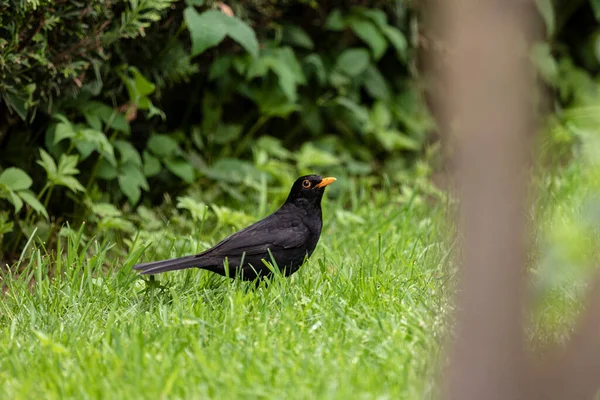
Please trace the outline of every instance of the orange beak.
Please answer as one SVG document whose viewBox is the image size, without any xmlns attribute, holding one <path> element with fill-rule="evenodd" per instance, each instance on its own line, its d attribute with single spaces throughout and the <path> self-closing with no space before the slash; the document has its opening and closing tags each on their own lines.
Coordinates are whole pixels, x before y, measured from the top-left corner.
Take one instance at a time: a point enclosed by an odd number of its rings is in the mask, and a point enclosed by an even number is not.
<svg viewBox="0 0 600 400">
<path fill-rule="evenodd" d="M 326 186 L 327 186 L 337 180 L 333 177 L 325 177 L 327 178 L 323 178 L 320 183 L 315 186 L 315 188 L 322 188 Z"/>
</svg>

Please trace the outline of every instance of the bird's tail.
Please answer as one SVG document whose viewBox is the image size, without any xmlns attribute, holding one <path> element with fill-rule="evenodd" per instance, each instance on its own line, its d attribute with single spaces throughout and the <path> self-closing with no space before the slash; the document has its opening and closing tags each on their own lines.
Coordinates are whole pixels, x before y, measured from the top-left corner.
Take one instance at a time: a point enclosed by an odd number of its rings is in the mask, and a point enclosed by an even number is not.
<svg viewBox="0 0 600 400">
<path fill-rule="evenodd" d="M 138 264 L 132 268 L 141 272 L 141 274 L 155 274 L 170 271 L 198 267 L 203 268 L 202 261 L 195 255 L 165 260 L 151 262 Z"/>
</svg>

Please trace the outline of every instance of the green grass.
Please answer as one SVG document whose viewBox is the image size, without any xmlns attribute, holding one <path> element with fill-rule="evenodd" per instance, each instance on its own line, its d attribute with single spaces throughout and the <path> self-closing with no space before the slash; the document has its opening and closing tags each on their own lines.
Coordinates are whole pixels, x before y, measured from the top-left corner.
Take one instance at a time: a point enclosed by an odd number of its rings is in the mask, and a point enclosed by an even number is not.
<svg viewBox="0 0 600 400">
<path fill-rule="evenodd" d="M 183 210 L 167 205 L 166 210 L 140 214 L 146 229 L 130 240 L 98 241 L 71 230 L 52 252 L 31 245 L 19 273 L 0 275 L 3 292 L 0 307 L 0 398 L 20 399 L 41 398 L 292 398 L 422 399 L 435 397 L 437 376 L 450 301 L 452 273 L 446 204 L 388 186 L 373 192 L 367 182 L 324 202 L 324 231 L 315 254 L 291 280 L 275 276 L 267 287 L 229 280 L 202 270 L 190 270 L 162 274 L 154 282 L 142 278 L 130 268 L 138 261 L 190 254 L 209 246 L 247 222 L 258 219 L 279 204 L 263 202 L 272 195 L 261 191 L 259 207 L 236 210 L 214 209 L 209 223 L 198 222 L 206 209 L 189 197 Z M 579 160 L 550 174 L 535 174 L 536 201 L 528 215 L 531 223 L 532 317 L 527 327 L 532 343 L 542 346 L 567 341 L 582 304 L 600 247 L 600 200 L 600 174 Z M 132 249 L 127 257 L 119 257 L 125 247 Z"/>
<path fill-rule="evenodd" d="M 400 201 L 394 191 L 382 190 L 365 196 L 324 202 L 324 233 L 310 261 L 290 279 L 275 277 L 268 287 L 253 288 L 252 284 L 233 282 L 205 271 L 191 270 L 159 275 L 157 280 L 163 288 L 144 282 L 131 268 L 141 254 L 137 250 L 122 262 L 112 255 L 111 244 L 71 236 L 57 258 L 35 249 L 26 269 L 18 276 L 3 275 L 5 291 L 0 307 L 0 397 L 13 399 L 50 398 L 291 398 L 420 399 L 432 396 L 443 328 L 444 309 L 445 263 L 449 251 L 443 240 L 444 206 L 433 206 L 422 201 Z M 146 253 L 148 258 L 182 255 L 178 250 L 153 243 Z M 201 233 L 192 231 L 178 238 L 176 225 L 170 225 L 164 233 L 185 241 Z M 221 227 L 210 235 L 213 243 L 232 230 Z M 342 200 L 356 205 L 340 212 Z"/>
</svg>

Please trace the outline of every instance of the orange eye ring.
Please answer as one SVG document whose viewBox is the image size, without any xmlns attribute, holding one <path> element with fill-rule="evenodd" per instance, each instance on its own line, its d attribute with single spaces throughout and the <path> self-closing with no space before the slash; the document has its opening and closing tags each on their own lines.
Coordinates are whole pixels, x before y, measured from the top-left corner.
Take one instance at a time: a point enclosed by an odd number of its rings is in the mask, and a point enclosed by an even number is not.
<svg viewBox="0 0 600 400">
<path fill-rule="evenodd" d="M 309 180 L 307 179 L 306 179 L 302 182 L 302 186 L 305 188 L 310 188 L 311 184 Z"/>
</svg>

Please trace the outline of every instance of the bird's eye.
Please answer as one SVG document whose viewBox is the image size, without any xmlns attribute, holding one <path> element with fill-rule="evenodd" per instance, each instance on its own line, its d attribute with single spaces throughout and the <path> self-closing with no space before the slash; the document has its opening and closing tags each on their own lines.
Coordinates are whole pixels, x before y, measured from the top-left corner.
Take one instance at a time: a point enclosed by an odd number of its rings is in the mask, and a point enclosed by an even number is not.
<svg viewBox="0 0 600 400">
<path fill-rule="evenodd" d="M 311 184 L 309 180 L 305 179 L 302 183 L 302 186 L 305 188 L 310 188 Z"/>
</svg>

